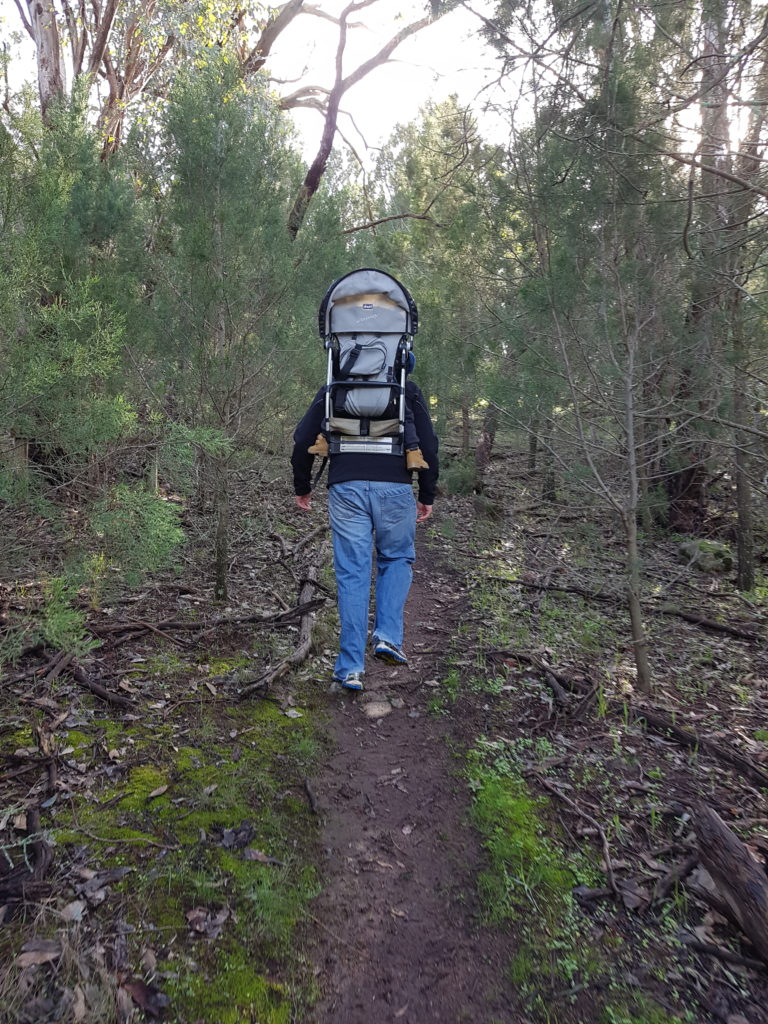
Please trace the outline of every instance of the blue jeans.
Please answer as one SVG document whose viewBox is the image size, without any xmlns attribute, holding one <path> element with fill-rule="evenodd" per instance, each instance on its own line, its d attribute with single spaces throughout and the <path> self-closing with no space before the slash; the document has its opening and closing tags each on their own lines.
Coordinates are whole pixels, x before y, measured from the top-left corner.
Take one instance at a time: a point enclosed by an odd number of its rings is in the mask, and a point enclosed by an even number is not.
<svg viewBox="0 0 768 1024">
<path fill-rule="evenodd" d="M 363 672 L 367 639 L 373 541 L 375 536 L 376 566 L 374 636 L 400 647 L 403 641 L 403 611 L 412 580 L 412 565 L 415 558 L 415 500 L 410 484 L 376 481 L 353 481 L 334 484 L 329 491 L 329 508 L 338 596 L 338 606 L 341 625 L 338 657 L 335 664 L 334 677 L 344 679 L 350 672 Z"/>
</svg>

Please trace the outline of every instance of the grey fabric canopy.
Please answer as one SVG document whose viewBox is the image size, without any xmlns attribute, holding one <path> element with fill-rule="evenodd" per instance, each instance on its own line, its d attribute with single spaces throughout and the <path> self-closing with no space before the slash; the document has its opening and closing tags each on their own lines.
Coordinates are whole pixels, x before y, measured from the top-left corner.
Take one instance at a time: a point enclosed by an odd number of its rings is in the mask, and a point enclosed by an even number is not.
<svg viewBox="0 0 768 1024">
<path fill-rule="evenodd" d="M 320 336 L 325 338 L 333 334 L 362 332 L 369 333 L 416 334 L 418 319 L 416 306 L 408 291 L 397 280 L 387 273 L 371 268 L 364 268 L 352 272 L 339 279 L 330 286 L 320 307 L 319 324 Z"/>
</svg>

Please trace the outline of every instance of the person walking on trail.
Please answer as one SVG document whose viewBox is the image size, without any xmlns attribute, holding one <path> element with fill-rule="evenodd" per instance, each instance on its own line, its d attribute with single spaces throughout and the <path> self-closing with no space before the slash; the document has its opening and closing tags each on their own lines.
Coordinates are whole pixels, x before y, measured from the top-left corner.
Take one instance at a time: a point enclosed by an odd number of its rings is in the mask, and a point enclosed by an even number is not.
<svg viewBox="0 0 768 1024">
<path fill-rule="evenodd" d="M 426 521 L 432 513 L 438 474 L 438 442 L 423 394 L 414 382 L 407 380 L 405 395 L 427 467 L 418 472 L 418 497 L 414 498 L 411 473 L 402 455 L 342 451 L 329 457 L 329 508 L 340 621 L 339 651 L 332 678 L 348 690 L 362 690 L 367 634 L 373 543 L 376 551 L 375 614 L 373 633 L 373 655 L 390 665 L 405 666 L 408 660 L 403 650 L 404 608 L 412 580 L 412 567 L 415 557 L 415 524 Z M 311 478 L 314 455 L 308 452 L 320 432 L 324 414 L 325 389 L 321 388 L 295 431 L 292 457 L 295 503 L 303 513 L 312 509 Z"/>
</svg>

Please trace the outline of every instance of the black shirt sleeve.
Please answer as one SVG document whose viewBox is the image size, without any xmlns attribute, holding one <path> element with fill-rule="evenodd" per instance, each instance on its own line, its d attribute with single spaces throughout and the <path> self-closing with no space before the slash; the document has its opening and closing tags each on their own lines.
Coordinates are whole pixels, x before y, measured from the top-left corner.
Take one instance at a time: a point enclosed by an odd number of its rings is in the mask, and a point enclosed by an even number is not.
<svg viewBox="0 0 768 1024">
<path fill-rule="evenodd" d="M 429 469 L 419 471 L 418 475 L 419 487 L 418 500 L 427 505 L 433 505 L 439 473 L 438 442 L 428 409 L 427 403 L 421 391 L 415 383 L 409 380 L 406 384 L 406 396 L 410 400 L 413 411 L 416 430 L 419 438 L 421 450 L 425 460 L 429 464 Z"/>
<path fill-rule="evenodd" d="M 298 425 L 294 433 L 294 446 L 291 458 L 291 463 L 293 470 L 294 494 L 299 495 L 305 495 L 311 492 L 311 478 L 312 468 L 315 456 L 309 453 L 307 449 L 312 445 L 321 429 L 324 412 L 324 389 L 320 389 L 316 395 L 311 405 Z"/>
</svg>

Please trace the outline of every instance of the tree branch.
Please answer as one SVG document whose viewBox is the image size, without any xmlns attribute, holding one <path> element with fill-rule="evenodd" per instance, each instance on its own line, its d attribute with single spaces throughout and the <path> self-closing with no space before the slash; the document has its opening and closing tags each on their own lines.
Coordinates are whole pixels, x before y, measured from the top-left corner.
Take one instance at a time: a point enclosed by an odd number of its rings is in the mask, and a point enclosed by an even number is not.
<svg viewBox="0 0 768 1024">
<path fill-rule="evenodd" d="M 88 65 L 88 75 L 96 72 L 102 62 L 116 14 L 119 0 L 107 0 L 92 47 Z"/>
<path fill-rule="evenodd" d="M 397 33 L 374 55 L 363 63 L 345 78 L 343 74 L 343 59 L 347 37 L 347 20 L 350 14 L 379 1 L 377 0 L 361 0 L 350 4 L 342 11 L 339 20 L 339 39 L 336 54 L 336 72 L 335 83 L 328 95 L 324 127 L 317 153 L 305 176 L 288 217 L 288 228 L 291 238 L 295 238 L 304 220 L 310 202 L 320 184 L 332 149 L 337 127 L 340 101 L 346 91 L 387 60 L 394 50 L 407 38 L 436 20 L 440 15 L 426 17 L 410 24 Z"/>
<path fill-rule="evenodd" d="M 261 69 L 266 61 L 277 38 L 302 10 L 304 6 L 304 0 L 288 0 L 265 26 L 260 37 L 243 64 L 243 74 L 252 74 Z"/>
<path fill-rule="evenodd" d="M 19 12 L 23 25 L 25 29 L 32 39 L 34 39 L 34 33 L 31 25 L 21 4 L 21 0 L 13 0 Z"/>
</svg>

